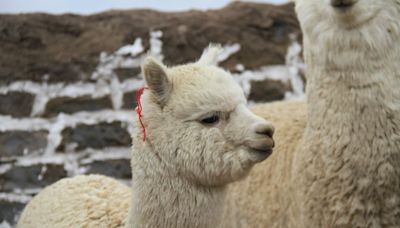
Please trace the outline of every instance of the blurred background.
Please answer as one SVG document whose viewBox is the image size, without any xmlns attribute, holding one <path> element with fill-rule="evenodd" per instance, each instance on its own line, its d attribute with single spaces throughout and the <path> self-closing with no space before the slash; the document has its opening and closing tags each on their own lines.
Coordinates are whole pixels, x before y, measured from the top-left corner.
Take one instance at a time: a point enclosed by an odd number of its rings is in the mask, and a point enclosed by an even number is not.
<svg viewBox="0 0 400 228">
<path fill-rule="evenodd" d="M 62 178 L 81 174 L 98 173 L 110 176 L 128 184 L 131 174 L 129 160 L 132 126 L 135 115 L 135 91 L 143 85 L 140 69 L 141 60 L 149 53 L 170 65 L 195 61 L 210 42 L 219 43 L 223 46 L 223 52 L 219 57 L 220 65 L 231 72 L 236 80 L 243 88 L 250 105 L 287 99 L 303 99 L 305 81 L 301 45 L 302 36 L 292 3 L 282 0 L 259 1 L 255 2 L 220 0 L 186 1 L 72 0 L 0 0 L 0 227 L 14 227 L 21 211 L 27 202 L 44 187 Z"/>
<path fill-rule="evenodd" d="M 163 11 L 181 11 L 195 9 L 200 10 L 215 9 L 222 8 L 228 4 L 233 0 L 195 0 L 191 1 L 173 0 L 164 1 L 156 0 L 83 0 L 85 1 L 77 0 L 0 0 L 0 13 L 16 13 L 39 12 L 43 12 L 55 14 L 66 13 L 89 14 L 97 13 L 108 10 L 117 9 L 130 9 L 139 8 L 143 9 L 146 8 Z M 289 2 L 289 0 L 255 0 L 251 2 L 262 2 L 274 4 L 281 4 Z"/>
</svg>

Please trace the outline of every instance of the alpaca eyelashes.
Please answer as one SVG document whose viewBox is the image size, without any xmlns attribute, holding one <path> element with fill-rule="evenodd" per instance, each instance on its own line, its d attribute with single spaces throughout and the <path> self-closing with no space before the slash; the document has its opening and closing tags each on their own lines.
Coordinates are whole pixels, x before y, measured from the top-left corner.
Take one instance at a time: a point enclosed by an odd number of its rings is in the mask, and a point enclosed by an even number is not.
<svg viewBox="0 0 400 228">
<path fill-rule="evenodd" d="M 223 111 L 213 111 L 215 112 L 210 112 L 207 114 L 205 114 L 196 120 L 203 125 L 209 127 L 214 126 L 218 124 L 222 121 L 227 122 L 225 121 L 229 121 L 230 117 L 230 116 L 233 111 L 227 111 L 229 112 Z"/>
<path fill-rule="evenodd" d="M 218 115 L 214 114 L 211 116 L 209 116 L 200 120 L 200 122 L 204 125 L 208 125 L 208 126 L 217 124 L 219 122 L 220 118 Z"/>
</svg>

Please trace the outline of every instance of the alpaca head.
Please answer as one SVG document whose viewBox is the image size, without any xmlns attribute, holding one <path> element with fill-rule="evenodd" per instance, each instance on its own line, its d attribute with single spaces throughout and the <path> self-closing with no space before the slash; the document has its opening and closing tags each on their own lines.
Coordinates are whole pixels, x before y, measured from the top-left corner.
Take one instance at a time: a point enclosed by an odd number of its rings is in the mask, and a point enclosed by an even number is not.
<svg viewBox="0 0 400 228">
<path fill-rule="evenodd" d="M 400 26 L 400 0 L 295 0 L 297 13 L 303 29 L 307 33 L 325 33 L 330 30 L 336 32 L 336 36 L 346 32 L 346 37 L 348 35 L 356 30 L 362 32 L 366 28 L 374 27 L 375 31 L 383 33 L 390 29 L 394 29 L 397 31 L 390 31 L 397 34 Z"/>
<path fill-rule="evenodd" d="M 274 143 L 272 139 L 273 127 L 265 120 L 253 114 L 246 106 L 246 99 L 241 89 L 229 73 L 215 66 L 219 51 L 218 47 L 209 47 L 198 62 L 169 68 L 149 56 L 144 62 L 142 68 L 148 88 L 142 96 L 143 120 L 147 133 L 146 142 L 142 142 L 142 136 L 139 130 L 137 135 L 134 139 L 134 145 L 145 143 L 150 147 L 152 152 L 166 170 L 182 178 L 203 186 L 214 186 L 223 185 L 245 176 L 253 165 L 264 160 L 271 154 Z"/>
<path fill-rule="evenodd" d="M 328 67 L 333 72 L 343 70 L 357 72 L 372 72 L 380 69 L 382 63 L 375 60 L 380 60 L 390 52 L 398 52 L 400 48 L 398 44 L 400 37 L 400 0 L 295 0 L 296 10 L 302 29 L 304 37 L 305 57 L 306 62 L 313 61 L 314 66 Z"/>
</svg>

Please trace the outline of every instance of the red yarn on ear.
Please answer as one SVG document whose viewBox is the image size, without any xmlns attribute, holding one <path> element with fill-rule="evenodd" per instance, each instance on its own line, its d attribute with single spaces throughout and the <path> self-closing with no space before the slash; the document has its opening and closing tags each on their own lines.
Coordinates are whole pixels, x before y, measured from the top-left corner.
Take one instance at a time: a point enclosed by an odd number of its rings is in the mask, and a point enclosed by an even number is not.
<svg viewBox="0 0 400 228">
<path fill-rule="evenodd" d="M 147 141 L 146 140 L 146 131 L 142 118 L 143 117 L 142 112 L 141 97 L 145 89 L 149 88 L 147 87 L 141 87 L 141 88 L 137 90 L 136 95 L 136 100 L 137 106 L 135 110 L 137 113 L 142 130 L 143 134 L 143 142 Z"/>
</svg>

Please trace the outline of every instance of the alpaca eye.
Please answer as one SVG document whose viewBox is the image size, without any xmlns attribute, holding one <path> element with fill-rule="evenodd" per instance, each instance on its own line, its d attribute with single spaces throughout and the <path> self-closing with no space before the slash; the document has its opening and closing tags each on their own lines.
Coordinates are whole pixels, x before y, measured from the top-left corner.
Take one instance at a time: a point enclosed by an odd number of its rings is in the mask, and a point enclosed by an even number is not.
<svg viewBox="0 0 400 228">
<path fill-rule="evenodd" d="M 218 115 L 213 115 L 211 116 L 203 119 L 202 118 L 200 122 L 205 125 L 212 125 L 218 123 L 220 118 L 219 117 Z"/>
</svg>

